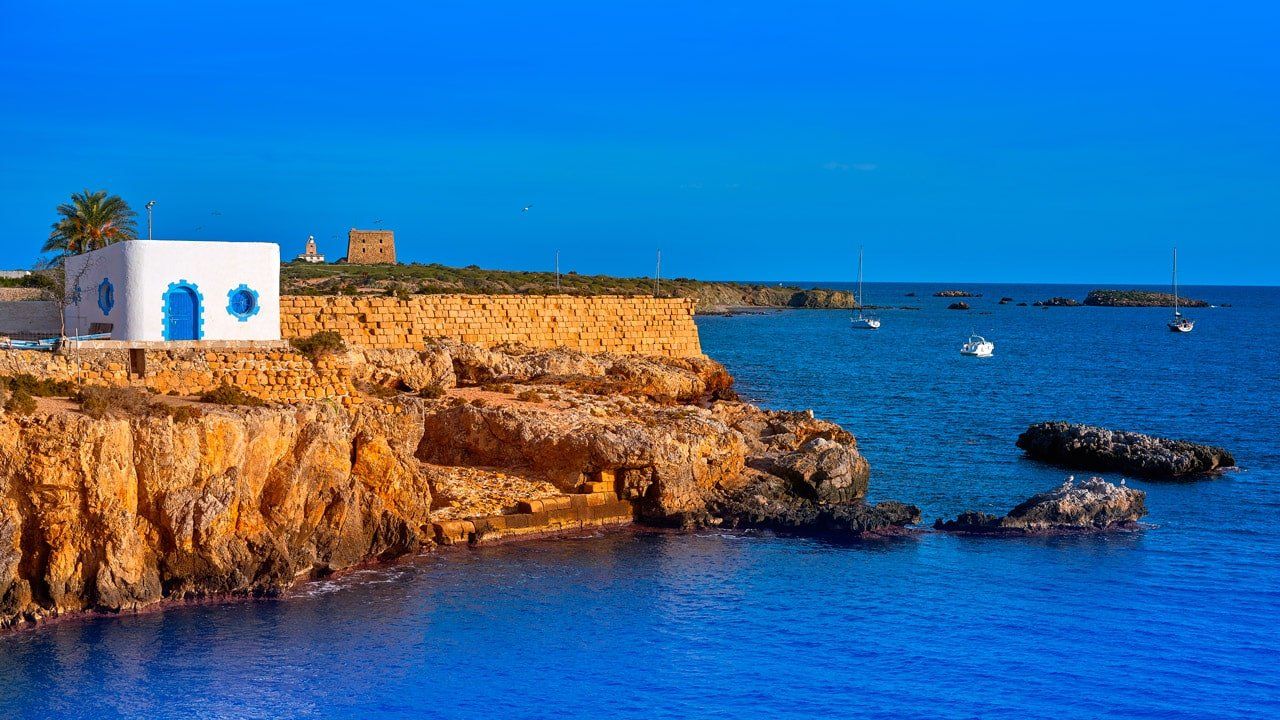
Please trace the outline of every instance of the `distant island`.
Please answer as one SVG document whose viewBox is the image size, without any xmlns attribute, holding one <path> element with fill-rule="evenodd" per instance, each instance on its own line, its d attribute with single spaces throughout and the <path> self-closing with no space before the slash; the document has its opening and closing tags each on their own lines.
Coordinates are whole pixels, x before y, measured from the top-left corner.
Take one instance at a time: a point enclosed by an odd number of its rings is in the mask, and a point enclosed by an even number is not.
<svg viewBox="0 0 1280 720">
<path fill-rule="evenodd" d="M 295 262 L 283 265 L 281 276 L 281 295 L 389 295 L 405 297 L 416 294 L 509 294 L 532 295 L 563 294 L 580 296 L 656 294 L 663 297 L 696 298 L 698 313 L 712 313 L 754 308 L 850 309 L 857 307 L 853 293 L 841 290 L 744 283 L 703 281 L 686 278 L 662 279 L 656 286 L 653 278 L 627 278 L 599 275 L 548 272 L 489 270 L 473 265 L 459 268 L 436 264 L 314 264 Z"/>
<path fill-rule="evenodd" d="M 1174 297 L 1172 293 L 1141 290 L 1111 290 L 1099 289 L 1090 291 L 1084 301 L 1084 305 L 1095 306 L 1120 307 L 1172 307 L 1174 303 Z M 1203 300 L 1179 297 L 1177 302 L 1184 307 L 1208 307 L 1209 303 Z"/>
</svg>

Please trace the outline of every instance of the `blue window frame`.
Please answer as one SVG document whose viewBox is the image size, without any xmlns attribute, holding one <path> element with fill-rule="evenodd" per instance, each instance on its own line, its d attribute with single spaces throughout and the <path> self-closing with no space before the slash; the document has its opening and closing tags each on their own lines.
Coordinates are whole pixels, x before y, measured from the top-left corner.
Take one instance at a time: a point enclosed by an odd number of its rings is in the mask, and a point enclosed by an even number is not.
<svg viewBox="0 0 1280 720">
<path fill-rule="evenodd" d="M 97 303 L 104 316 L 108 316 L 113 308 L 115 303 L 114 298 L 114 289 L 113 285 L 108 278 L 104 278 L 98 287 L 98 294 Z"/>
<path fill-rule="evenodd" d="M 243 283 L 228 292 L 228 301 L 227 312 L 242 322 L 246 322 L 260 311 L 259 293 Z"/>
</svg>

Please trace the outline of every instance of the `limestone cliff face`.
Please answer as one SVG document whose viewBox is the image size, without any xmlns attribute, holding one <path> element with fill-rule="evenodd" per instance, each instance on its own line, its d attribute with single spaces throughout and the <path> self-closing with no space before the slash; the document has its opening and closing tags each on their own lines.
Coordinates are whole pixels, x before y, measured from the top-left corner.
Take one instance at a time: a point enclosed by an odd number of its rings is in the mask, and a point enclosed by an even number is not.
<svg viewBox="0 0 1280 720">
<path fill-rule="evenodd" d="M 392 404 L 351 415 L 329 405 L 311 405 L 295 409 L 220 411 L 180 424 L 162 418 L 94 419 L 70 412 L 0 420 L 0 625 L 85 609 L 131 610 L 159 600 L 217 593 L 260 593 L 277 591 L 301 577 L 345 567 L 374 556 L 405 553 L 418 547 L 429 519 L 430 489 L 413 456 L 421 426 Z"/>
<path fill-rule="evenodd" d="M 378 351 L 356 360 L 353 376 L 382 387 L 350 408 L 322 401 L 262 408 L 207 406 L 201 416 L 183 420 L 147 414 L 93 419 L 69 401 L 47 401 L 30 417 L 0 412 L 0 627 L 77 611 L 131 611 L 159 601 L 217 594 L 274 593 L 298 581 L 370 560 L 413 552 L 432 540 L 464 543 L 528 531 L 534 518 L 631 521 L 680 526 L 718 524 L 809 532 L 865 533 L 918 520 L 914 507 L 865 506 L 869 469 L 849 432 L 806 413 L 769 412 L 732 399 L 731 379 L 720 365 L 704 358 L 669 359 L 518 349 L 494 350 L 454 344 L 421 351 Z M 399 391 L 442 387 L 425 398 Z"/>
</svg>

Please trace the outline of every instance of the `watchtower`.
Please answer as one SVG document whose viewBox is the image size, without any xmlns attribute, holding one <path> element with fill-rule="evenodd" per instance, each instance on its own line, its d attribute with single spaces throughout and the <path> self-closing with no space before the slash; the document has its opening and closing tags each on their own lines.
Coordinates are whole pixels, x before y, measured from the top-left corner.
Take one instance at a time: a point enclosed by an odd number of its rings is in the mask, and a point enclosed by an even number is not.
<svg viewBox="0 0 1280 720">
<path fill-rule="evenodd" d="M 360 230 L 352 228 L 349 232 L 349 240 L 347 256 L 347 262 L 351 264 L 363 264 L 396 263 L 394 231 L 388 230 Z"/>
</svg>

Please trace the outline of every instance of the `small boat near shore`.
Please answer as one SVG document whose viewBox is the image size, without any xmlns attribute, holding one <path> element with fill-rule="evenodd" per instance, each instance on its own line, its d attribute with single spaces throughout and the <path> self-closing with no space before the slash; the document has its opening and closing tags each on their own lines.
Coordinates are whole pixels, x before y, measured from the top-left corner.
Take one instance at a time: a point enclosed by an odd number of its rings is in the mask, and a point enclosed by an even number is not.
<svg viewBox="0 0 1280 720">
<path fill-rule="evenodd" d="M 1195 325 L 1195 321 L 1183 316 L 1179 308 L 1179 302 L 1177 280 L 1177 256 L 1176 247 L 1173 250 L 1173 261 L 1172 280 L 1173 302 L 1174 311 L 1172 320 L 1168 322 L 1167 326 L 1171 332 L 1180 333 L 1189 333 L 1193 331 Z"/>
<path fill-rule="evenodd" d="M 993 355 L 995 346 L 993 342 L 987 340 L 983 337 L 972 333 L 969 337 L 967 342 L 962 345 L 960 352 L 963 355 L 977 357 L 990 357 Z"/>
<path fill-rule="evenodd" d="M 851 327 L 854 329 L 867 329 L 872 330 L 879 329 L 881 325 L 881 320 L 877 317 L 863 314 L 863 251 L 860 246 L 859 258 L 858 285 L 856 299 L 858 310 L 857 316 L 851 319 Z"/>
</svg>

